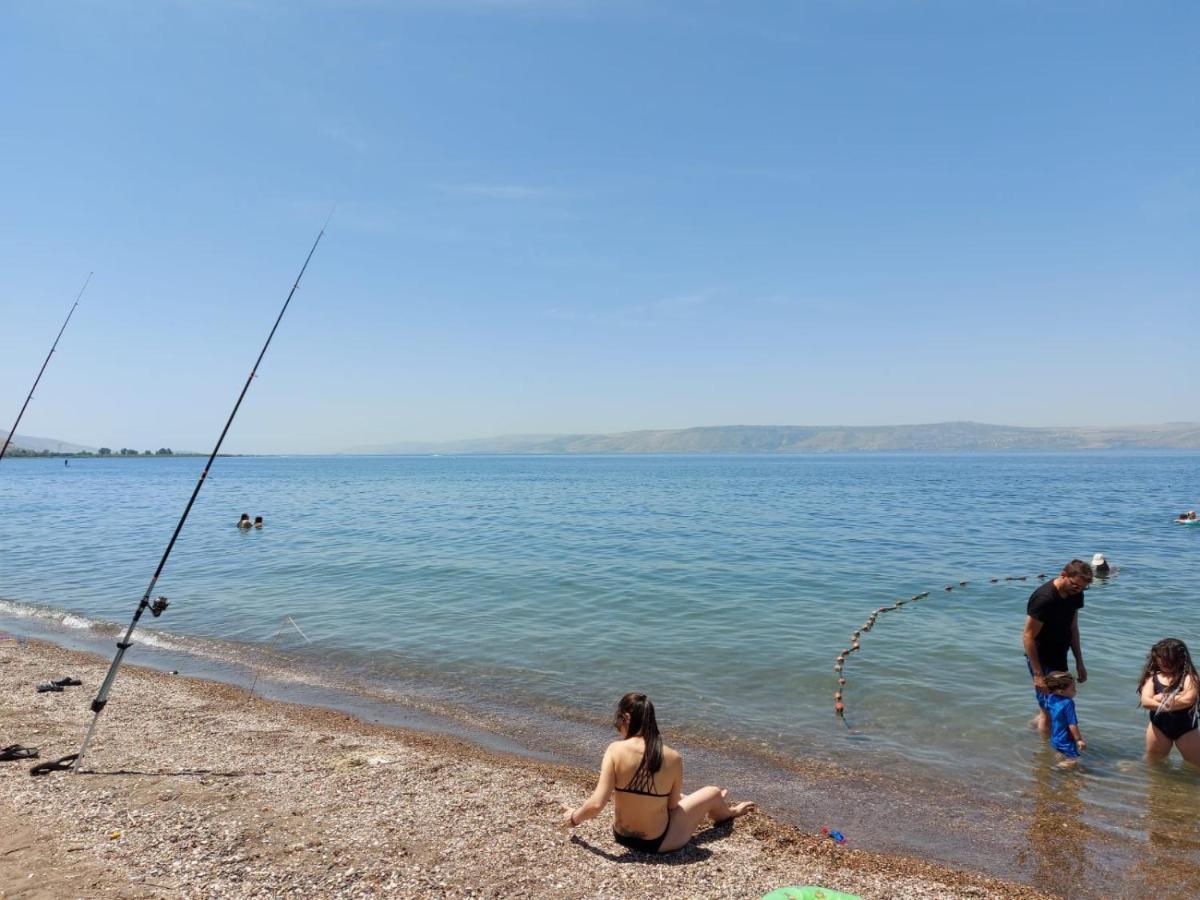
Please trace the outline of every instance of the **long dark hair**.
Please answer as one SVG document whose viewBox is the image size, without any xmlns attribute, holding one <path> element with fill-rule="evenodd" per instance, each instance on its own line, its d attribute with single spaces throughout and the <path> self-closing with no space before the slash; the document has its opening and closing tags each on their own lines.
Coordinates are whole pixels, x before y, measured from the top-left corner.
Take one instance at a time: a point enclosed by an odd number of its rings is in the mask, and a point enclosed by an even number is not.
<svg viewBox="0 0 1200 900">
<path fill-rule="evenodd" d="M 1138 685 L 1139 692 L 1148 679 L 1158 672 L 1162 663 L 1173 671 L 1173 681 L 1164 689 L 1163 693 L 1171 693 L 1181 689 L 1187 676 L 1191 675 L 1196 682 L 1200 682 L 1200 678 L 1184 641 L 1172 638 L 1168 638 L 1159 641 L 1151 647 Z"/>
<path fill-rule="evenodd" d="M 658 728 L 653 704 L 644 693 L 630 692 L 623 696 L 617 706 L 614 723 L 620 729 L 628 717 L 625 729 L 626 737 L 642 737 L 645 745 L 642 760 L 626 788 L 630 790 L 653 792 L 653 776 L 661 768 L 663 756 L 663 742 Z"/>
</svg>

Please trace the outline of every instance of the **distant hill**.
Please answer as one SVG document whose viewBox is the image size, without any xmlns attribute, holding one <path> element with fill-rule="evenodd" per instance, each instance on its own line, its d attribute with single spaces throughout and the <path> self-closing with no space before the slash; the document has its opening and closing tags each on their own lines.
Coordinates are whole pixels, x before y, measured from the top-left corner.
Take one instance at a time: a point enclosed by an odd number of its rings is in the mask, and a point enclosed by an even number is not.
<svg viewBox="0 0 1200 900">
<path fill-rule="evenodd" d="M 17 434 L 9 446 L 7 454 L 14 457 L 33 457 L 82 455 L 87 456 L 91 455 L 106 458 L 130 458 L 184 456 L 204 455 L 191 451 L 175 451 L 169 448 L 138 451 L 131 448 L 98 448 L 50 438 L 41 438 Z M 8 433 L 0 429 L 0 443 Z"/>
<path fill-rule="evenodd" d="M 12 442 L 9 447 L 9 452 L 20 450 L 36 452 L 45 451 L 53 453 L 68 453 L 95 452 L 96 448 L 72 443 L 55 439 L 36 437 L 18 434 L 14 434 Z M 8 436 L 8 432 L 0 429 L 0 444 Z"/>
<path fill-rule="evenodd" d="M 412 442 L 356 447 L 343 451 L 348 454 L 484 454 L 529 453 L 559 454 L 748 453 L 1077 451 L 1121 449 L 1200 450 L 1200 423 L 1171 423 L 1149 426 L 1023 427 L 964 422 L 930 424 L 889 426 L 722 426 L 667 430 L 650 430 L 605 434 L 551 435 L 513 435 L 494 438 L 446 442 Z"/>
</svg>

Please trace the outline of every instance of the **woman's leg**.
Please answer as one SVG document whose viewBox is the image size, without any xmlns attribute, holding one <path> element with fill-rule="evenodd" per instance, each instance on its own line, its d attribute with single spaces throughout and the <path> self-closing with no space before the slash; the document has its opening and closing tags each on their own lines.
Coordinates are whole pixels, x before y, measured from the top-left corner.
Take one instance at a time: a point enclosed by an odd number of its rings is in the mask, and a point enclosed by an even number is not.
<svg viewBox="0 0 1200 900">
<path fill-rule="evenodd" d="M 1153 762 L 1160 762 L 1166 760 L 1173 745 L 1172 741 L 1168 738 L 1151 723 L 1148 723 L 1146 733 L 1146 760 Z"/>
<path fill-rule="evenodd" d="M 1191 764 L 1200 767 L 1200 730 L 1194 729 L 1179 737 L 1175 743 L 1185 760 Z"/>
<path fill-rule="evenodd" d="M 725 799 L 728 791 L 714 786 L 707 786 L 681 798 L 679 806 L 671 812 L 667 833 L 660 847 L 660 852 L 667 852 L 681 848 L 689 842 L 696 828 L 707 815 L 716 823 L 741 816 L 753 810 L 756 806 L 750 801 L 730 805 Z"/>
</svg>

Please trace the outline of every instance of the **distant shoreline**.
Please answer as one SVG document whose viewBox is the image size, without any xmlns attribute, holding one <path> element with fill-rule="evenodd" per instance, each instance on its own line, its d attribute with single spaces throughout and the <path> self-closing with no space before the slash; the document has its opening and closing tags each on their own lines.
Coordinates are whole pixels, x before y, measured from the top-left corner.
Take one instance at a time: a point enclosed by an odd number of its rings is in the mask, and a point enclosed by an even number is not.
<svg viewBox="0 0 1200 900">
<path fill-rule="evenodd" d="M 750 450 L 676 451 L 465 451 L 433 453 L 417 451 L 399 452 L 343 452 L 239 454 L 250 457 L 361 458 L 462 458 L 623 457 L 768 457 L 899 456 L 1025 456 L 1048 455 L 1066 456 L 1103 455 L 1127 455 L 1200 454 L 1200 448 L 1130 448 L 1111 448 L 1069 449 L 933 450 L 924 449 L 755 451 Z"/>
<path fill-rule="evenodd" d="M 1200 451 L 1200 422 L 1180 422 L 1127 426 L 1009 426 L 965 421 L 907 425 L 845 426 L 737 425 L 645 430 L 598 434 L 510 434 L 483 438 L 436 441 L 405 441 L 353 446 L 318 453 L 226 454 L 221 455 L 373 456 L 554 455 L 714 455 L 721 454 L 788 455 L 808 454 L 1071 453 L 1102 451 Z M 16 435 L 9 455 L 35 458 L 122 456 L 205 456 L 195 451 L 175 452 L 165 447 L 152 452 L 98 448 L 55 439 Z"/>
<path fill-rule="evenodd" d="M 703 454 L 728 453 L 779 454 L 814 453 L 1074 452 L 1098 450 L 1200 450 L 1200 423 L 1178 422 L 1144 426 L 1062 427 L 1021 427 L 969 422 L 946 422 L 929 424 L 884 426 L 723 426 L 631 431 L 607 434 L 509 435 L 478 439 L 434 442 L 415 441 L 347 447 L 342 455 L 589 454 Z"/>
<path fill-rule="evenodd" d="M 196 452 L 176 452 L 165 454 L 102 454 L 91 452 L 77 452 L 21 451 L 15 452 L 11 450 L 5 455 L 5 459 L 43 460 L 50 459 L 97 459 L 101 460 L 116 459 L 122 459 L 126 460 L 137 459 L 190 458 L 206 457 L 208 454 Z M 218 454 L 219 458 L 242 456 L 244 454 Z"/>
<path fill-rule="evenodd" d="M 1066 449 L 947 450 L 822 450 L 772 451 L 736 450 L 692 451 L 465 451 L 432 453 L 419 451 L 397 452 L 334 452 L 219 453 L 217 459 L 305 458 L 310 459 L 376 459 L 399 458 L 414 459 L 457 458 L 641 458 L 646 457 L 739 458 L 868 457 L 945 457 L 954 456 L 985 457 L 1042 456 L 1200 455 L 1200 448 L 1116 448 Z M 168 455 L 120 455 L 103 456 L 93 453 L 10 453 L 5 456 L 5 462 L 12 460 L 41 461 L 61 459 L 102 460 L 114 459 L 135 460 L 181 458 L 208 458 L 206 453 L 176 453 Z"/>
</svg>

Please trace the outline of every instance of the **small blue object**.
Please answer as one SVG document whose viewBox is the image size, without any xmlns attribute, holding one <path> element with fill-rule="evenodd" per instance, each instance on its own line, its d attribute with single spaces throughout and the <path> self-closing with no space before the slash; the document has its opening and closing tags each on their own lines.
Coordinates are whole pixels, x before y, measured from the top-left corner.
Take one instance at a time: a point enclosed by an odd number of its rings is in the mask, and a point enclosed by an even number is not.
<svg viewBox="0 0 1200 900">
<path fill-rule="evenodd" d="M 831 830 L 827 828 L 822 828 L 822 834 L 823 834 L 833 840 L 839 845 L 846 843 L 847 839 L 841 832 L 835 830 Z"/>
</svg>

